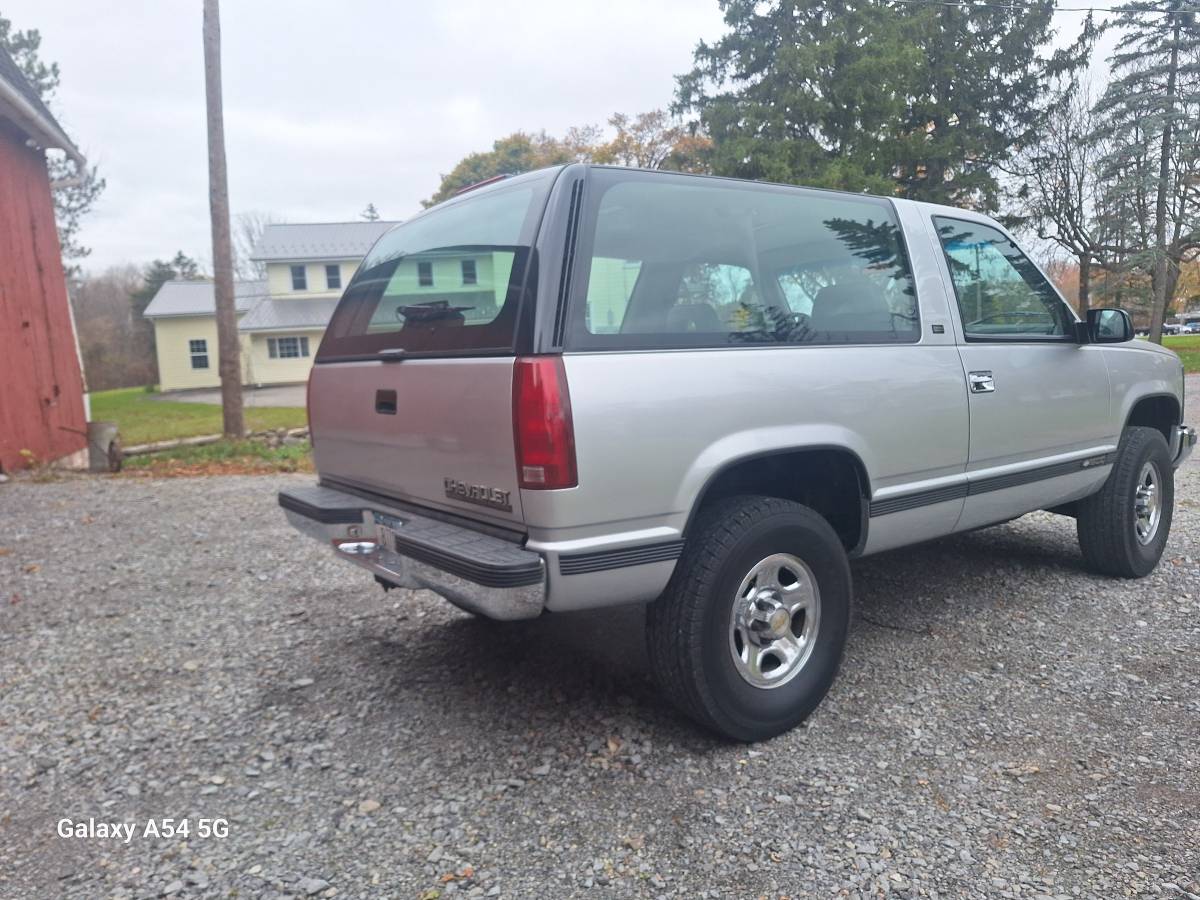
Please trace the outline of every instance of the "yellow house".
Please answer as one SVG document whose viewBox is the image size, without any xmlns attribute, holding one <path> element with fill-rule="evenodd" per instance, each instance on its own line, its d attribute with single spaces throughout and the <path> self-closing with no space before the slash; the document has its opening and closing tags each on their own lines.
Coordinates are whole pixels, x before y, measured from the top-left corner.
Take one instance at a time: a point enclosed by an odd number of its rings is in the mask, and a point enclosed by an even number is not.
<svg viewBox="0 0 1200 900">
<path fill-rule="evenodd" d="M 338 223 L 268 224 L 251 257 L 265 268 L 266 280 L 235 284 L 235 305 L 238 313 L 244 385 L 254 386 L 305 382 L 320 341 L 339 297 L 373 242 L 396 222 L 366 221 Z M 143 314 L 154 323 L 160 387 L 164 391 L 219 387 L 214 287 L 211 281 L 171 281 L 164 283 Z"/>
</svg>

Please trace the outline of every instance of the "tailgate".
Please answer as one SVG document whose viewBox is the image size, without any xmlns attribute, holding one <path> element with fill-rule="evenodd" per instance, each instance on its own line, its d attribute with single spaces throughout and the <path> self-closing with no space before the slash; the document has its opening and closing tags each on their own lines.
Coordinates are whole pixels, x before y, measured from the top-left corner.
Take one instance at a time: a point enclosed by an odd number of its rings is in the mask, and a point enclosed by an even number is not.
<svg viewBox="0 0 1200 900">
<path fill-rule="evenodd" d="M 509 527 L 522 521 L 512 422 L 514 359 L 528 342 L 534 289 L 525 283 L 538 226 L 558 169 L 518 176 L 441 203 L 386 233 L 371 250 L 338 303 L 316 358 L 309 384 L 309 414 L 315 463 L 322 480 L 468 515 Z"/>
<path fill-rule="evenodd" d="M 522 521 L 515 457 L 512 418 L 512 358 L 464 358 L 460 359 L 412 359 L 401 362 L 362 361 L 320 365 L 314 369 L 309 399 L 315 464 L 321 476 L 399 499 L 508 523 Z"/>
</svg>

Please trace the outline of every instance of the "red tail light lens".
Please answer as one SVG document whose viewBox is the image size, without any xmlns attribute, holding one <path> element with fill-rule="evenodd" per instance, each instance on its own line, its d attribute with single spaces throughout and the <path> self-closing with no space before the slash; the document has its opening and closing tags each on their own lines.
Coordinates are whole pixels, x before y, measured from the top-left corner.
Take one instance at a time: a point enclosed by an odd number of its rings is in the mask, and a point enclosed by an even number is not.
<svg viewBox="0 0 1200 900">
<path fill-rule="evenodd" d="M 517 469 L 520 487 L 528 489 L 556 489 L 574 487 L 578 484 L 572 418 L 566 375 L 561 356 L 519 357 L 515 363 L 513 387 L 513 414 Z"/>
</svg>

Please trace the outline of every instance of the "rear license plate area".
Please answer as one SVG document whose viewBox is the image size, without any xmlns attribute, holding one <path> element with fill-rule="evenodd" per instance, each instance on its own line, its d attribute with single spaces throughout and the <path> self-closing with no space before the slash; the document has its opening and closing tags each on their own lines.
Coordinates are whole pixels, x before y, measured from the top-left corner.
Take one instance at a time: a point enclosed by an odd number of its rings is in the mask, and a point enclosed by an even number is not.
<svg viewBox="0 0 1200 900">
<path fill-rule="evenodd" d="M 373 511 L 377 542 L 381 547 L 394 553 L 396 552 L 396 532 L 403 527 L 404 521 L 397 517 L 384 513 Z"/>
</svg>

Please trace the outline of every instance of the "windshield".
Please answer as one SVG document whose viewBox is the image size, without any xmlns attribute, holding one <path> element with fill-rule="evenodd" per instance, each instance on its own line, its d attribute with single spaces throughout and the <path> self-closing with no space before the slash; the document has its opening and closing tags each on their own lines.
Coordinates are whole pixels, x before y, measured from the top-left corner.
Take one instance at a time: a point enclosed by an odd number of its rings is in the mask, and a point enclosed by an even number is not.
<svg viewBox="0 0 1200 900">
<path fill-rule="evenodd" d="M 445 355 L 457 352 L 512 353 L 523 297 L 524 277 L 537 227 L 556 169 L 516 178 L 445 203 L 386 233 L 371 250 L 338 304 L 316 359 L 371 356 L 386 350 L 400 350 L 417 355 Z"/>
</svg>

